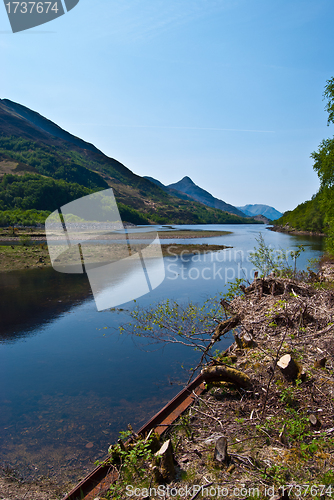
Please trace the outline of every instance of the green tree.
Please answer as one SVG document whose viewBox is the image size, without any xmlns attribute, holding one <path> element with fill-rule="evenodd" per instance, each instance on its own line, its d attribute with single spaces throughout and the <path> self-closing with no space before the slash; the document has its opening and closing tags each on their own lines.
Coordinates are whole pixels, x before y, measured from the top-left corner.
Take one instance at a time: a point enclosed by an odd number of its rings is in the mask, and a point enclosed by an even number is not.
<svg viewBox="0 0 334 500">
<path fill-rule="evenodd" d="M 316 171 L 320 181 L 320 190 L 324 188 L 332 188 L 334 185 L 334 138 L 330 139 L 326 139 L 321 142 L 317 151 L 314 151 L 311 155 L 314 161 L 313 169 Z"/>
<path fill-rule="evenodd" d="M 311 156 L 314 160 L 313 168 L 317 173 L 321 182 L 320 190 L 324 188 L 330 188 L 334 186 L 334 138 L 330 139 L 324 139 L 320 144 L 318 150 L 313 152 Z M 327 102 L 325 109 L 328 113 L 328 118 L 327 125 L 334 122 L 334 76 L 326 82 L 325 90 L 323 95 Z"/>
<path fill-rule="evenodd" d="M 312 153 L 311 156 L 314 160 L 313 168 L 318 174 L 320 181 L 320 188 L 319 192 L 320 200 L 320 206 L 324 214 L 324 222 L 327 226 L 327 232 L 328 236 L 326 242 L 326 248 L 329 253 L 334 254 L 334 138 L 331 139 L 326 139 L 322 141 L 317 151 Z M 331 79 L 327 80 L 324 93 L 324 97 L 327 101 L 325 109 L 328 113 L 327 125 L 334 122 L 334 76 Z"/>
<path fill-rule="evenodd" d="M 334 77 L 330 78 L 332 79 L 327 80 L 324 93 L 324 99 L 327 99 L 327 103 L 325 107 L 325 109 L 328 113 L 329 115 L 327 124 L 334 123 Z"/>
</svg>

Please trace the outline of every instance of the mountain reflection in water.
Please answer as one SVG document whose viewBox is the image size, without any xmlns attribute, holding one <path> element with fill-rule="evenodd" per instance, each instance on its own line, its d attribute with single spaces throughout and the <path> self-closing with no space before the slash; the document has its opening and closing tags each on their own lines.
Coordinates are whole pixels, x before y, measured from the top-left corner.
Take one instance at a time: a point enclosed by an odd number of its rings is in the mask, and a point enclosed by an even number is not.
<svg viewBox="0 0 334 500">
<path fill-rule="evenodd" d="M 1 296 L 0 305 L 0 341 L 13 341 L 19 337 L 28 335 L 46 322 L 50 322 L 74 305 L 82 302 L 92 295 L 87 277 L 83 275 L 72 275 L 57 273 L 51 268 L 35 269 L 5 273 L 0 273 L 0 292 Z"/>
</svg>

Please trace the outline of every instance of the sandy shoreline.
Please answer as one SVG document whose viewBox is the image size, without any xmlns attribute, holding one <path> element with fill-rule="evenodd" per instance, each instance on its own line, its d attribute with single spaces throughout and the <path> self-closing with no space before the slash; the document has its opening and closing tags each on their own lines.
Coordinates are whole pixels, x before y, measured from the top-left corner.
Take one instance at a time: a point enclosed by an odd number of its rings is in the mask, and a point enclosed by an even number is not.
<svg viewBox="0 0 334 500">
<path fill-rule="evenodd" d="M 170 231 L 158 231 L 159 239 L 183 239 L 204 238 L 221 237 L 232 233 L 230 231 L 190 230 L 172 230 Z M 46 242 L 46 236 L 44 231 L 39 232 L 19 231 L 14 235 L 8 231 L 2 230 L 0 232 L 0 244 L 14 245 L 19 244 L 22 238 L 25 237 L 31 241 L 36 242 Z M 101 233 L 94 236 L 94 240 L 124 240 L 124 234 L 111 233 L 107 234 L 101 231 Z M 129 239 L 150 239 L 155 238 L 157 231 L 152 231 L 133 233 L 129 233 Z M 48 241 L 57 241 L 64 238 L 56 233 L 48 237 Z M 81 239 L 85 232 L 77 231 Z M 88 239 L 92 239 L 91 234 L 87 231 Z"/>
</svg>

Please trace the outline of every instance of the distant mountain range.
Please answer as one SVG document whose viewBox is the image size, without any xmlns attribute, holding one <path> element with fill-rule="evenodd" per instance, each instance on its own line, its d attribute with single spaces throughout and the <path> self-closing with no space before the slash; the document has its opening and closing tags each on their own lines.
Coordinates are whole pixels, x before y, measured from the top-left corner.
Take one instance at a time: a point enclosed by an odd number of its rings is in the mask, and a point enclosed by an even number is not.
<svg viewBox="0 0 334 500">
<path fill-rule="evenodd" d="M 165 185 L 158 180 L 148 176 L 144 177 L 168 192 L 183 199 L 192 199 L 211 207 L 218 208 L 227 212 L 233 214 L 243 217 L 245 216 L 255 218 L 265 223 L 280 218 L 282 214 L 272 207 L 265 205 L 256 204 L 254 205 L 246 205 L 243 207 L 236 207 L 212 196 L 210 193 L 198 186 L 187 176 L 176 183 Z"/>
<path fill-rule="evenodd" d="M 186 176 L 177 183 L 170 184 L 166 186 L 156 179 L 146 176 L 145 178 L 158 185 L 164 190 L 173 194 L 176 196 L 187 195 L 187 198 L 195 200 L 207 206 L 225 211 L 229 213 L 237 215 L 241 217 L 246 215 L 235 207 L 223 201 L 212 196 L 210 193 L 196 185 L 190 178 L 191 177 Z"/>
<path fill-rule="evenodd" d="M 188 224 L 237 223 L 256 222 L 245 218 L 236 208 L 222 202 L 216 207 L 214 198 L 203 190 L 203 196 L 207 198 L 206 204 L 198 201 L 198 196 L 192 192 L 192 196 L 173 189 L 168 189 L 135 174 L 120 162 L 105 155 L 93 145 L 71 134 L 38 113 L 26 107 L 7 99 L 0 99 L 0 225 L 4 219 L 4 211 L 17 214 L 31 210 L 52 212 L 66 203 L 95 191 L 112 187 L 123 221 L 144 224 L 154 223 L 163 224 Z M 189 178 L 188 185 L 193 182 Z"/>
<path fill-rule="evenodd" d="M 248 216 L 253 217 L 257 215 L 262 215 L 267 218 L 271 220 L 275 220 L 281 217 L 283 214 L 274 208 L 270 206 L 261 204 L 249 204 L 242 207 L 237 207 L 241 212 Z"/>
</svg>

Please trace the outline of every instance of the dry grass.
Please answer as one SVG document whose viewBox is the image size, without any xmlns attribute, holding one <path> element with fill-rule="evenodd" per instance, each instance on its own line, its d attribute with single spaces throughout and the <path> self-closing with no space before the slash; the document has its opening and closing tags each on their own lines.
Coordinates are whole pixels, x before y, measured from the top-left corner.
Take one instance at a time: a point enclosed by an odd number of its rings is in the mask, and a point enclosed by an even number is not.
<svg viewBox="0 0 334 500">
<path fill-rule="evenodd" d="M 43 268 L 51 265 L 49 254 L 47 249 L 36 246 L 8 245 L 10 246 L 0 246 L 0 272 L 6 272 L 16 270 L 39 268 Z"/>
</svg>

